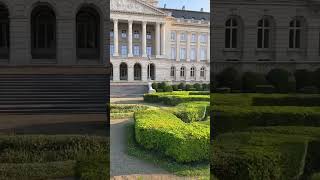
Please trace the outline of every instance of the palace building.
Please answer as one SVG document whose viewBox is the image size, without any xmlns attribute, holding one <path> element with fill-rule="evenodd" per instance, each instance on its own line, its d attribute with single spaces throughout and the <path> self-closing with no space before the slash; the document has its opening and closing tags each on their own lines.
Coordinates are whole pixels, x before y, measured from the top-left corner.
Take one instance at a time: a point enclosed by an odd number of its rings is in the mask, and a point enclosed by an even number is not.
<svg viewBox="0 0 320 180">
<path fill-rule="evenodd" d="M 112 70 L 111 87 L 115 87 L 120 85 L 147 85 L 147 81 L 179 83 L 181 82 L 194 83 L 206 83 L 210 82 L 210 13 L 199 9 L 199 11 L 188 11 L 183 8 L 179 10 L 175 9 L 161 8 L 157 7 L 158 0 L 111 0 L 110 8 L 111 12 L 110 18 L 112 22 L 110 37 L 110 51 Z"/>
<path fill-rule="evenodd" d="M 212 26 L 212 71 L 216 73 L 228 67 L 234 67 L 238 70 L 243 72 L 247 71 L 260 72 L 264 73 L 269 71 L 273 68 L 281 68 L 286 69 L 292 72 L 297 69 L 308 69 L 313 70 L 320 67 L 320 0 L 222 0 L 214 0 L 211 5 L 213 14 L 211 14 Z"/>
</svg>

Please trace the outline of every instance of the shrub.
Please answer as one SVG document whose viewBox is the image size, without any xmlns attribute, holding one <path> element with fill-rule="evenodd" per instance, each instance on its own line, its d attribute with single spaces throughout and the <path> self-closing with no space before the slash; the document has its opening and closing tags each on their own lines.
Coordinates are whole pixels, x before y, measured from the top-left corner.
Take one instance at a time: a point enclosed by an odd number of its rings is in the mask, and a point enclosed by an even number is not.
<svg viewBox="0 0 320 180">
<path fill-rule="evenodd" d="M 164 92 L 164 90 L 162 89 L 157 89 L 157 92 Z"/>
<path fill-rule="evenodd" d="M 257 106 L 301 106 L 305 107 L 312 106 L 320 106 L 320 96 L 298 96 L 294 95 L 296 96 L 279 96 L 281 97 L 273 96 L 269 97 L 263 96 L 252 97 L 252 105 Z"/>
<path fill-rule="evenodd" d="M 172 85 L 173 92 L 174 91 L 178 91 L 179 89 L 178 85 Z"/>
<path fill-rule="evenodd" d="M 160 84 L 159 82 L 158 88 L 164 90 L 165 88 L 166 86 L 167 88 L 168 84 L 167 82 L 161 82 Z"/>
<path fill-rule="evenodd" d="M 186 90 L 186 84 L 184 83 L 180 83 L 178 86 L 178 88 L 182 90 Z"/>
<path fill-rule="evenodd" d="M 193 101 L 210 101 L 210 96 L 206 95 L 189 95 L 187 94 L 183 95 L 176 94 L 178 95 L 172 94 L 157 93 L 155 94 L 148 94 L 144 95 L 144 101 L 154 103 L 159 103 L 163 102 L 164 104 L 173 106 L 177 105 L 181 103 Z"/>
<path fill-rule="evenodd" d="M 165 86 L 164 88 L 164 92 L 172 92 L 173 90 L 172 86 Z"/>
<path fill-rule="evenodd" d="M 135 113 L 135 137 L 137 142 L 144 147 L 148 149 L 156 150 L 174 159 L 179 162 L 194 162 L 208 160 L 209 158 L 210 131 L 209 126 L 196 123 L 187 124 L 182 121 L 174 115 L 168 112 L 160 110 L 146 110 L 146 111 Z"/>
<path fill-rule="evenodd" d="M 216 78 L 218 82 L 219 87 L 228 87 L 232 88 L 234 84 L 234 83 L 237 79 L 238 78 L 238 74 L 237 70 L 236 70 L 233 68 L 227 68 L 225 69 L 221 72 L 218 74 L 217 74 Z"/>
<path fill-rule="evenodd" d="M 298 91 L 301 93 L 308 94 L 315 94 L 319 93 L 319 89 L 315 86 L 307 86 L 302 88 Z"/>
<path fill-rule="evenodd" d="M 190 92 L 189 95 L 210 95 L 210 92 L 206 91 L 199 91 L 201 92 L 197 91 L 195 92 Z"/>
<path fill-rule="evenodd" d="M 198 83 L 197 83 L 193 85 L 195 86 L 193 87 L 197 90 L 195 91 L 202 91 L 203 90 L 202 86 Z"/>
<path fill-rule="evenodd" d="M 186 86 L 186 90 L 188 91 L 192 91 L 190 90 L 193 89 L 193 85 L 191 84 L 187 84 Z"/>
<path fill-rule="evenodd" d="M 257 85 L 256 88 L 255 87 L 257 93 L 266 93 L 266 94 L 270 93 L 274 93 L 275 91 L 275 87 L 272 85 Z"/>
<path fill-rule="evenodd" d="M 265 78 L 262 74 L 251 72 L 245 72 L 242 77 L 242 85 L 243 91 L 248 92 L 256 92 L 256 86 L 266 84 L 266 82 Z"/>
<path fill-rule="evenodd" d="M 318 68 L 313 74 L 313 82 L 314 86 L 316 86 L 319 90 L 320 88 L 320 79 L 319 81 L 320 77 L 320 68 Z"/>
<path fill-rule="evenodd" d="M 266 78 L 270 84 L 271 84 L 276 88 L 278 92 L 288 92 L 289 80 L 289 75 L 288 71 L 287 71 L 283 69 L 273 69 L 267 74 Z"/>
<path fill-rule="evenodd" d="M 204 120 L 208 114 L 207 113 L 207 108 L 209 105 L 209 103 L 207 102 L 191 102 L 187 103 L 184 103 L 177 105 L 173 113 L 179 118 L 183 121 L 187 123 L 193 122 L 200 121 Z M 209 108 L 208 109 L 209 111 Z"/>
<path fill-rule="evenodd" d="M 227 87 L 222 87 L 224 88 L 216 88 L 215 91 L 217 93 L 231 93 L 231 88 Z"/>
<path fill-rule="evenodd" d="M 312 84 L 312 72 L 309 71 L 305 69 L 299 69 L 301 70 L 296 70 L 294 74 L 295 77 L 297 90 L 299 90 L 303 88 L 308 86 L 312 86 L 313 82 Z"/>
<path fill-rule="evenodd" d="M 214 113 L 213 119 L 219 119 L 219 121 L 214 121 L 215 132 L 220 133 L 230 131 L 246 129 L 253 126 L 307 126 L 320 127 L 320 108 L 314 107 L 290 107 L 268 106 L 261 107 L 257 106 L 246 107 L 228 106 L 216 106 L 212 108 Z"/>
<path fill-rule="evenodd" d="M 152 83 L 152 88 L 156 90 L 158 89 L 158 83 Z"/>
</svg>

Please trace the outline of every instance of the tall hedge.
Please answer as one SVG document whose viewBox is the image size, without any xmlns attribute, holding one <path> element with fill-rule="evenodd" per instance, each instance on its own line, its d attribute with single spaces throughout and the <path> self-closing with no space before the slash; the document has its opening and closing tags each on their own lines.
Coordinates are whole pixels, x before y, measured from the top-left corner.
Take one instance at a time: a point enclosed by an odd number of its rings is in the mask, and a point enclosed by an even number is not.
<svg viewBox="0 0 320 180">
<path fill-rule="evenodd" d="M 282 69 L 276 68 L 278 69 L 273 69 L 267 74 L 266 78 L 269 82 L 271 84 L 276 87 L 277 91 L 280 92 L 284 92 L 284 93 L 288 92 L 289 88 L 289 72 L 283 69 Z"/>
</svg>

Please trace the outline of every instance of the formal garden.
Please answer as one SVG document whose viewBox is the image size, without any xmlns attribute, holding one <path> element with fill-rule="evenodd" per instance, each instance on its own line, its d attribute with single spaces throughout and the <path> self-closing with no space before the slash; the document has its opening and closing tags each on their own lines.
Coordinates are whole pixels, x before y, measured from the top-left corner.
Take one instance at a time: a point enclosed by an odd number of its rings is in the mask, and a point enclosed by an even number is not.
<svg viewBox="0 0 320 180">
<path fill-rule="evenodd" d="M 153 94 L 148 94 L 144 95 L 144 104 L 115 104 L 111 105 L 111 115 L 114 119 L 134 117 L 134 122 L 128 125 L 127 130 L 127 153 L 131 156 L 144 160 L 162 168 L 172 174 L 177 176 L 194 177 L 198 177 L 202 179 L 209 179 L 210 169 L 209 170 L 210 128 L 210 113 L 209 109 L 210 97 L 208 93 L 191 91 L 176 91 L 172 92 L 161 92 Z"/>
</svg>

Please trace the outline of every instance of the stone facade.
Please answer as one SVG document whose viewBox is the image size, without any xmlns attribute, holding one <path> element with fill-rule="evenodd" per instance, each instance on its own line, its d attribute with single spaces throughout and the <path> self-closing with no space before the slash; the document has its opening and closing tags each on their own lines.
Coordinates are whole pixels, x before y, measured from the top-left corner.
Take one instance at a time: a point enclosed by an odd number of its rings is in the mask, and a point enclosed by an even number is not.
<svg viewBox="0 0 320 180">
<path fill-rule="evenodd" d="M 210 38 L 209 34 L 210 28 L 210 23 L 209 18 L 205 19 L 198 19 L 203 15 L 210 17 L 209 13 L 167 9 L 156 7 L 158 1 L 150 0 L 111 0 L 111 19 L 112 23 L 111 27 L 110 40 L 111 63 L 113 68 L 113 73 L 111 84 L 115 85 L 124 84 L 145 84 L 150 80 L 158 82 L 166 81 L 174 83 L 182 82 L 201 83 L 206 83 L 210 81 Z M 197 13 L 194 18 L 185 18 L 174 16 L 175 11 L 182 11 L 189 14 Z"/>
<path fill-rule="evenodd" d="M 109 5 L 108 1 L 92 0 L 32 0 L 0 0 L 1 10 L 1 28 L 4 28 L 3 22 L 7 22 L 8 34 L 3 34 L 3 30 L 1 36 L 6 38 L 9 43 L 5 43 L 2 39 L 0 50 L 2 54 L 8 51 L 8 55 L 3 55 L 0 61 L 2 66 L 32 65 L 33 66 L 42 65 L 46 66 L 51 65 L 76 66 L 89 65 L 100 65 L 107 64 L 108 60 L 109 46 L 108 35 L 104 32 L 109 32 Z M 96 47 L 99 54 L 93 58 L 81 58 L 76 54 L 79 49 L 77 46 L 77 16 L 80 11 L 89 8 L 97 15 L 99 29 L 95 39 L 100 39 L 99 43 Z M 46 23 L 43 24 L 43 19 L 38 21 L 32 18 L 36 10 L 43 16 L 49 17 L 48 11 L 52 12 L 51 16 L 52 20 L 52 24 Z M 33 20 L 37 26 L 38 30 L 42 28 L 41 32 L 47 34 L 47 38 L 41 34 L 33 34 L 32 25 Z M 46 56 L 50 50 L 51 56 Z M 39 41 L 39 45 L 32 44 Z M 49 45 L 44 45 L 40 43 L 46 43 Z M 4 15 L 7 11 L 9 15 Z M 36 37 L 40 40 L 35 40 Z M 35 14 L 34 18 L 37 18 Z M 33 55 L 38 53 L 38 55 Z"/>
<path fill-rule="evenodd" d="M 243 0 L 214 0 L 211 4 L 213 13 L 211 14 L 212 28 L 212 62 L 213 72 L 219 72 L 225 68 L 232 66 L 241 71 L 267 72 L 273 68 L 284 68 L 291 71 L 298 69 L 308 69 L 313 70 L 320 67 L 320 1 L 316 0 L 285 0 L 281 1 L 275 0 L 259 0 L 255 1 Z"/>
</svg>

